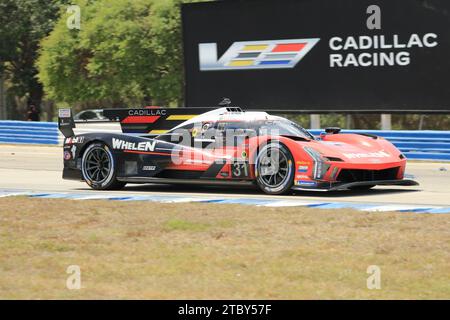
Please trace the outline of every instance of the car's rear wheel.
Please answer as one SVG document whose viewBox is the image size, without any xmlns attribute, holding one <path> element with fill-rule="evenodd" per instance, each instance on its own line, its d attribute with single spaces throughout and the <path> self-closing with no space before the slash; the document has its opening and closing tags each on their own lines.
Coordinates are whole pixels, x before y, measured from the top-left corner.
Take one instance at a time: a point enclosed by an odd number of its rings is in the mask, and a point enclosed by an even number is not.
<svg viewBox="0 0 450 320">
<path fill-rule="evenodd" d="M 277 142 L 270 142 L 261 149 L 258 154 L 255 165 L 256 181 L 260 189 L 266 193 L 274 195 L 280 194 L 284 194 L 290 191 L 292 187 L 294 178 L 294 160 L 289 150 L 284 145 Z"/>
<path fill-rule="evenodd" d="M 83 155 L 81 165 L 83 178 L 90 187 L 97 190 L 111 190 L 123 188 L 127 184 L 116 180 L 117 171 L 116 164 L 114 160 L 114 157 L 108 146 L 103 143 L 97 142 L 88 146 Z"/>
</svg>

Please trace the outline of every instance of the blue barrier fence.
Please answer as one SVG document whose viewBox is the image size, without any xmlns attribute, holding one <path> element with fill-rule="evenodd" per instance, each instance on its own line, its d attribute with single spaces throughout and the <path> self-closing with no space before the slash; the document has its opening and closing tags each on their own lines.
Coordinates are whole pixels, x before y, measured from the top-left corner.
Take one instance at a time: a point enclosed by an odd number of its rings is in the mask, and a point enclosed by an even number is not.
<svg viewBox="0 0 450 320">
<path fill-rule="evenodd" d="M 19 144 L 23 143 L 28 144 L 46 144 L 57 145 L 59 142 L 59 133 L 57 123 L 51 122 L 38 122 L 16 121 L 0 121 L 0 143 Z"/>
<path fill-rule="evenodd" d="M 342 133 L 366 133 L 381 136 L 389 140 L 401 150 L 409 159 L 426 160 L 450 161 L 450 131 L 390 131 L 368 130 L 343 130 Z M 17 143 L 34 144 L 46 144 L 57 145 L 62 141 L 57 127 L 57 123 L 51 122 L 2 121 L 0 122 L 0 143 L 19 144 Z M 323 130 L 309 130 L 312 134 L 319 135 Z"/>
</svg>

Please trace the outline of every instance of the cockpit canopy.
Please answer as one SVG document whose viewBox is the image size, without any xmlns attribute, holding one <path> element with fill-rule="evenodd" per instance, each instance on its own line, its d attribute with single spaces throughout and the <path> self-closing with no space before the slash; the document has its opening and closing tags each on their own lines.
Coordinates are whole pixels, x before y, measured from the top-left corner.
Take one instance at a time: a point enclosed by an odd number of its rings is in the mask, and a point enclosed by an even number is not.
<svg viewBox="0 0 450 320">
<path fill-rule="evenodd" d="M 188 130 L 192 136 L 198 139 L 216 139 L 220 137 L 230 136 L 245 136 L 249 137 L 266 135 L 277 136 L 287 136 L 310 140 L 314 140 L 314 137 L 305 129 L 296 123 L 284 118 L 270 115 L 265 112 L 245 112 L 239 111 L 235 112 L 231 112 L 226 108 L 220 108 L 195 117 L 181 124 L 168 132 L 169 135 L 178 134 L 182 134 Z"/>
</svg>

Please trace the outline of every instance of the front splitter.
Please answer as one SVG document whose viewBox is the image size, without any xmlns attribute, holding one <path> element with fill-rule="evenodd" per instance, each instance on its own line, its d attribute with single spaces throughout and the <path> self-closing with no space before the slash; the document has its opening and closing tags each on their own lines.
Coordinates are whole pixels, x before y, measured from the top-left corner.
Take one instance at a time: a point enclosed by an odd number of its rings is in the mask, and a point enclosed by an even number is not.
<svg viewBox="0 0 450 320">
<path fill-rule="evenodd" d="M 420 184 L 417 181 L 409 179 L 405 179 L 401 180 L 386 180 L 364 181 L 348 183 L 334 183 L 320 182 L 316 185 L 311 187 L 307 186 L 296 185 L 292 187 L 293 190 L 308 191 L 329 191 L 346 190 L 362 186 L 388 185 L 397 186 L 415 186 Z"/>
</svg>

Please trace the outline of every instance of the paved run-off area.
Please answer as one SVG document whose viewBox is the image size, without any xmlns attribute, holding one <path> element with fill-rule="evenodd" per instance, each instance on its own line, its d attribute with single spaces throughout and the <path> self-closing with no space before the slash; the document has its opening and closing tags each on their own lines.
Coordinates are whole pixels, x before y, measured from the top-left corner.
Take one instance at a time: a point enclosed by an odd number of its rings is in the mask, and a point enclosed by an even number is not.
<svg viewBox="0 0 450 320">
<path fill-rule="evenodd" d="M 287 206 L 294 205 L 298 202 L 313 203 L 326 203 L 330 206 L 340 207 L 334 203 L 348 204 L 352 207 L 364 206 L 370 203 L 372 207 L 383 206 L 380 211 L 387 210 L 405 210 L 417 208 L 423 208 L 433 210 L 437 213 L 450 212 L 450 163 L 409 162 L 407 168 L 407 173 L 413 175 L 415 179 L 419 181 L 420 186 L 410 187 L 394 187 L 390 186 L 378 187 L 372 190 L 364 192 L 299 192 L 295 195 L 283 196 L 266 196 L 256 189 L 248 189 L 224 187 L 207 187 L 175 185 L 130 185 L 121 191 L 102 193 L 102 196 L 133 197 L 177 197 L 210 200 L 215 199 L 233 201 L 237 199 L 251 203 L 260 201 L 270 206 L 270 202 L 278 202 L 280 206 Z M 62 160 L 62 152 L 60 147 L 29 146 L 16 146 L 0 145 L 0 191 L 16 191 L 40 193 L 64 193 L 77 194 L 96 197 L 99 193 L 95 193 L 83 182 L 61 180 Z"/>
</svg>

